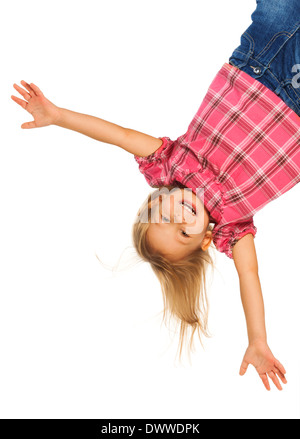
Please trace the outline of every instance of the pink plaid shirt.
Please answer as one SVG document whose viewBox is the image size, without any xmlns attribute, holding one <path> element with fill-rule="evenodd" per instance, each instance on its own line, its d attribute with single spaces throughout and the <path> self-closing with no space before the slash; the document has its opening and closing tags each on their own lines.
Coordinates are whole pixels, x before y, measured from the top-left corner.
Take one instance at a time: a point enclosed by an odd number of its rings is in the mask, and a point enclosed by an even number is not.
<svg viewBox="0 0 300 439">
<path fill-rule="evenodd" d="M 213 241 L 217 250 L 232 258 L 232 247 L 240 238 L 249 233 L 256 235 L 257 230 L 253 222 L 253 215 L 268 203 L 292 188 L 300 179 L 300 117 L 292 110 L 273 92 L 251 76 L 235 67 L 225 63 L 215 77 L 201 105 L 189 126 L 187 132 L 173 141 L 168 137 L 160 137 L 163 143 L 159 149 L 146 157 L 134 156 L 150 187 L 181 186 L 191 188 L 203 202 L 210 215 L 210 222 L 214 222 Z"/>
</svg>

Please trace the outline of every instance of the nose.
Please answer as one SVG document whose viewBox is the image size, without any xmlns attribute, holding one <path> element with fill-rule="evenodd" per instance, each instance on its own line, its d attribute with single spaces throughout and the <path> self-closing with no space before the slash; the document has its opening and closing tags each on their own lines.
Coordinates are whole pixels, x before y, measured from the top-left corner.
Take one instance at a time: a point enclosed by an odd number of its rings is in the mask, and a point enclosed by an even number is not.
<svg viewBox="0 0 300 439">
<path fill-rule="evenodd" d="M 175 213 L 174 215 L 170 214 L 174 217 L 174 221 L 181 224 L 188 224 L 187 220 L 186 222 L 185 212 L 184 208 L 179 207 Z"/>
<path fill-rule="evenodd" d="M 189 216 L 187 212 L 185 210 L 184 206 L 176 201 L 176 203 L 173 196 L 171 196 L 169 200 L 169 209 L 170 221 L 171 223 L 175 223 L 183 225 L 190 224 L 189 219 L 188 221 Z"/>
</svg>

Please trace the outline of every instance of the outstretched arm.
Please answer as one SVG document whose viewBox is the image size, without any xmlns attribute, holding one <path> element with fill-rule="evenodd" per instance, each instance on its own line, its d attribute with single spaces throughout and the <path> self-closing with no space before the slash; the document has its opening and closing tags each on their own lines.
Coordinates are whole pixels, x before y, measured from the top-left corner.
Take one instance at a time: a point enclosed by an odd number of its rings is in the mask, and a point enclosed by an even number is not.
<svg viewBox="0 0 300 439">
<path fill-rule="evenodd" d="M 251 364 L 255 367 L 267 390 L 270 390 L 269 377 L 278 389 L 282 390 L 278 377 L 283 383 L 287 382 L 284 375 L 286 371 L 279 361 L 274 357 L 267 343 L 267 337 L 265 325 L 265 318 L 263 297 L 258 272 L 258 265 L 253 235 L 249 233 L 243 237 L 234 245 L 232 254 L 239 278 L 241 298 L 246 320 L 249 344 L 243 359 L 240 370 L 240 376 L 245 374 L 249 364 Z"/>
<path fill-rule="evenodd" d="M 55 124 L 56 125 L 65 128 L 73 130 L 95 139 L 96 140 L 118 146 L 132 154 L 135 154 L 139 156 L 146 156 L 152 153 L 162 145 L 162 140 L 132 129 L 126 128 L 96 117 L 71 111 L 60 107 L 59 112 L 60 114 Z"/>
<path fill-rule="evenodd" d="M 24 81 L 20 81 L 24 88 L 14 84 L 14 88 L 20 93 L 24 100 L 12 95 L 12 99 L 33 116 L 34 121 L 29 122 L 22 124 L 21 128 L 28 129 L 52 125 L 56 125 L 65 128 L 78 132 L 102 142 L 113 144 L 120 147 L 133 154 L 140 156 L 148 156 L 159 148 L 162 144 L 162 140 L 158 138 L 127 128 L 123 127 L 99 118 L 92 116 L 75 112 L 62 108 L 56 106 L 46 98 L 40 89 L 33 83 L 29 84 Z"/>
</svg>

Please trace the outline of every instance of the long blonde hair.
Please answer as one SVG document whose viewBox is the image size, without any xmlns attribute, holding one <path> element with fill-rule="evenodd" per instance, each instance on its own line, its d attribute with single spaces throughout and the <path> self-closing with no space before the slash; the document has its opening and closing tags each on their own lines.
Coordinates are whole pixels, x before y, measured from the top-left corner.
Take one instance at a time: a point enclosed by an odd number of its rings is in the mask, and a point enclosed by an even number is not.
<svg viewBox="0 0 300 439">
<path fill-rule="evenodd" d="M 145 261 L 149 263 L 160 283 L 163 295 L 164 310 L 163 315 L 163 320 L 166 321 L 167 317 L 172 318 L 180 324 L 179 347 L 179 357 L 181 357 L 183 347 L 189 331 L 191 329 L 190 342 L 187 348 L 189 352 L 193 350 L 193 338 L 196 331 L 202 344 L 202 335 L 209 337 L 208 326 L 208 307 L 206 271 L 209 266 L 214 267 L 214 262 L 209 250 L 203 251 L 201 247 L 179 261 L 173 262 L 168 261 L 165 257 L 152 251 L 148 243 L 146 238 L 151 216 L 151 203 L 159 195 L 162 188 L 158 188 L 154 192 L 150 193 L 138 211 L 132 230 L 132 238 L 135 249 L 140 257 Z M 207 231 L 213 230 L 211 224 L 209 224 Z M 172 189 L 170 185 L 165 188 Z"/>
</svg>

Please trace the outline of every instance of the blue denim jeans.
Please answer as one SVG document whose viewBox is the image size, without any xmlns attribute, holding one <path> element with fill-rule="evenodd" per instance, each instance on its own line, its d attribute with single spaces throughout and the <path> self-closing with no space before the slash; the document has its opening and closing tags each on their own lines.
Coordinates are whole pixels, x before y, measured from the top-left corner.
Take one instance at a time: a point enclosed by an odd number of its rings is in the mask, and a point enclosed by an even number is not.
<svg viewBox="0 0 300 439">
<path fill-rule="evenodd" d="M 256 9 L 251 16 L 252 23 L 241 36 L 241 44 L 234 51 L 229 59 L 229 63 L 235 66 L 260 82 L 277 94 L 286 104 L 300 116 L 300 0 L 256 0 Z"/>
</svg>

